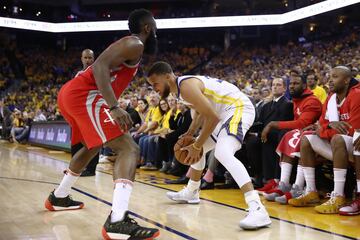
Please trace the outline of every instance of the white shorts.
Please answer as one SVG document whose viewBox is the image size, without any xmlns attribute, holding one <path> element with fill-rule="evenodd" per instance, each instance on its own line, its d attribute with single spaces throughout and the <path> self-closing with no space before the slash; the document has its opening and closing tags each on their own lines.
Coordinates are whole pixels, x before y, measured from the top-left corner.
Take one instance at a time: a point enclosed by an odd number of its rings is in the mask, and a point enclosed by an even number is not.
<svg viewBox="0 0 360 240">
<path fill-rule="evenodd" d="M 309 141 L 314 152 L 327 159 L 331 161 L 333 161 L 333 155 L 330 143 L 328 140 L 320 138 L 319 136 L 315 135 L 305 135 L 305 136 Z M 345 135 L 341 135 L 344 140 L 349 156 L 349 160 L 353 162 L 354 155 L 353 146 L 353 137 Z M 359 153 L 355 153 L 356 156 Z"/>
<path fill-rule="evenodd" d="M 234 136 L 242 144 L 245 136 L 247 132 L 253 124 L 255 119 L 255 107 L 251 104 L 246 103 L 241 107 L 232 107 L 223 111 L 220 115 L 220 121 L 215 128 L 211 135 L 214 141 L 216 141 L 222 129 L 225 129 L 228 135 Z"/>
</svg>

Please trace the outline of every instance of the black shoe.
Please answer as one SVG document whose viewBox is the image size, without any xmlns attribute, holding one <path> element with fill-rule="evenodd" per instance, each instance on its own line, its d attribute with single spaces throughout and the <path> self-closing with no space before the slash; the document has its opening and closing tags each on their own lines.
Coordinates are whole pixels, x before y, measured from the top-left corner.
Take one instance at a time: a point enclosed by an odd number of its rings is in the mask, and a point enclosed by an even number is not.
<svg viewBox="0 0 360 240">
<path fill-rule="evenodd" d="M 262 180 L 262 178 L 256 177 L 254 178 L 252 178 L 252 182 L 255 189 L 260 188 L 262 188 L 264 186 Z"/>
<path fill-rule="evenodd" d="M 84 203 L 79 201 L 73 201 L 70 195 L 64 198 L 59 198 L 55 197 L 54 192 L 53 190 L 45 202 L 45 208 L 46 208 L 50 211 L 69 210 L 73 210 L 80 209 L 84 207 Z"/>
<path fill-rule="evenodd" d="M 200 186 L 200 189 L 203 190 L 208 190 L 213 189 L 215 188 L 214 183 L 215 182 L 207 182 L 206 180 L 202 180 L 202 182 Z"/>
<path fill-rule="evenodd" d="M 237 184 L 235 182 L 231 181 L 229 181 L 222 185 L 217 185 L 217 189 L 235 189 L 239 188 Z"/>
<path fill-rule="evenodd" d="M 95 176 L 95 171 L 92 171 L 86 170 L 82 172 L 80 176 L 82 177 L 91 176 Z"/>
<path fill-rule="evenodd" d="M 165 183 L 168 184 L 186 184 L 189 180 L 189 178 L 185 176 L 184 176 L 180 178 L 175 180 L 165 180 Z"/>
<path fill-rule="evenodd" d="M 146 239 L 151 240 L 160 235 L 160 231 L 157 229 L 141 227 L 135 220 L 129 217 L 129 213 L 127 210 L 124 215 L 124 219 L 117 222 L 111 223 L 111 213 L 105 223 L 102 230 L 102 235 L 106 240 L 117 239 L 124 239 L 133 240 L 138 239 L 138 240 L 142 239 Z"/>
</svg>

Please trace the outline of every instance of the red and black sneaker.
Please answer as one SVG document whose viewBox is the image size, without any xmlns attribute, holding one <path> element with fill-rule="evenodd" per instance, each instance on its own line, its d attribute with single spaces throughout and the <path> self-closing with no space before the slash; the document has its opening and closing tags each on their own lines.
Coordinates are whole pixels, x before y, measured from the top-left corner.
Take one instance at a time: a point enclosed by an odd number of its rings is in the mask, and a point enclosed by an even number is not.
<svg viewBox="0 0 360 240">
<path fill-rule="evenodd" d="M 54 195 L 54 191 L 52 191 L 47 199 L 46 198 L 45 204 L 45 208 L 46 208 L 50 211 L 72 210 L 80 209 L 84 207 L 84 203 L 79 201 L 74 201 L 70 195 L 64 198 L 58 198 Z"/>
<path fill-rule="evenodd" d="M 111 223 L 111 213 L 105 223 L 102 230 L 102 235 L 105 240 L 143 240 L 151 240 L 159 236 L 160 232 L 158 229 L 141 227 L 135 220 L 129 217 L 129 213 L 127 210 L 124 215 L 124 219 L 117 222 Z"/>
</svg>

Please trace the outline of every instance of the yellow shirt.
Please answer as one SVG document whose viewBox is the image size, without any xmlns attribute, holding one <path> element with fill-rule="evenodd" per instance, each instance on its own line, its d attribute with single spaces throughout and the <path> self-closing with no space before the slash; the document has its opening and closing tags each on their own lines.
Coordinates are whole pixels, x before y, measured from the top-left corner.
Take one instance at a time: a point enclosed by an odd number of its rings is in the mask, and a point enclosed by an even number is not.
<svg viewBox="0 0 360 240">
<path fill-rule="evenodd" d="M 160 123 L 160 122 L 162 118 L 162 116 L 159 108 L 158 106 L 156 107 L 150 107 L 145 119 L 145 123 L 146 121 L 147 123 L 151 121 Z"/>
<path fill-rule="evenodd" d="M 315 89 L 313 89 L 311 90 L 316 97 L 320 100 L 322 104 L 326 101 L 327 95 L 325 90 L 323 90 L 325 89 L 319 86 L 316 86 Z"/>
</svg>

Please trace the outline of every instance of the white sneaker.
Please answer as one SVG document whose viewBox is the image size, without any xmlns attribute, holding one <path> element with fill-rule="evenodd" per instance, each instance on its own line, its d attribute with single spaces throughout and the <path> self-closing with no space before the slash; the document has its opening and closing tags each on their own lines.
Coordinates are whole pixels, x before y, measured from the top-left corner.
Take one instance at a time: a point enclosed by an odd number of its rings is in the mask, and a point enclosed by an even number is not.
<svg viewBox="0 0 360 240">
<path fill-rule="evenodd" d="M 196 204 L 200 203 L 199 192 L 199 190 L 191 191 L 189 191 L 185 186 L 181 191 L 177 192 L 167 192 L 166 194 L 168 198 L 174 201 L 181 203 Z"/>
<path fill-rule="evenodd" d="M 239 224 L 240 228 L 247 230 L 254 230 L 260 228 L 270 226 L 271 222 L 270 218 L 264 206 L 260 204 L 259 204 L 254 208 L 249 208 L 249 211 L 246 217 L 242 220 L 241 220 Z"/>
</svg>

